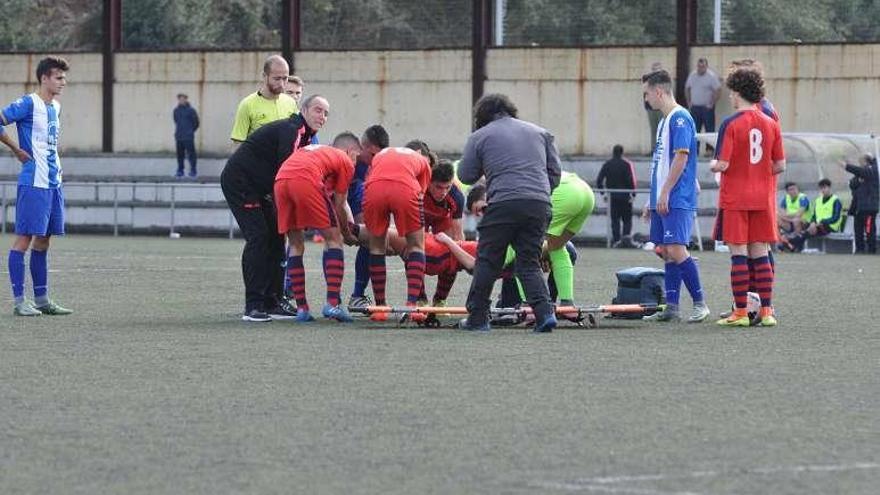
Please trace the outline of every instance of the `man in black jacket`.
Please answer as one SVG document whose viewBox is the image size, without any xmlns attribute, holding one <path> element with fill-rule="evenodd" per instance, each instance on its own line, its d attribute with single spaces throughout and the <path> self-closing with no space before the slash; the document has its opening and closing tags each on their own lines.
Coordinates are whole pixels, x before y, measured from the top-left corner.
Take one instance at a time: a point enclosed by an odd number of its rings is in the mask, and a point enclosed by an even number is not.
<svg viewBox="0 0 880 495">
<path fill-rule="evenodd" d="M 854 176 L 850 186 L 858 186 L 853 189 L 853 203 L 858 205 L 854 220 L 854 234 L 856 246 L 856 253 L 876 253 L 876 242 L 877 238 L 876 221 L 880 204 L 880 186 L 878 176 L 877 158 L 867 154 L 860 157 L 860 165 L 855 165 L 840 161 L 841 166 Z"/>
<path fill-rule="evenodd" d="M 197 155 L 194 142 L 194 135 L 200 124 L 198 115 L 195 109 L 189 104 L 187 95 L 182 93 L 177 95 L 178 99 L 178 105 L 173 112 L 173 119 L 175 123 L 175 135 L 178 167 L 176 173 L 176 177 L 184 177 L 184 158 L 188 155 L 190 166 L 190 171 L 189 176 L 193 178 L 197 176 Z"/>
<path fill-rule="evenodd" d="M 278 232 L 276 212 L 272 196 L 276 175 L 282 163 L 297 149 L 309 145 L 314 135 L 326 122 L 330 106 L 326 99 L 318 95 L 312 95 L 304 100 L 301 113 L 260 127 L 241 144 L 227 162 L 220 179 L 222 191 L 245 239 L 245 244 L 242 256 L 242 267 L 245 290 L 245 311 L 242 317 L 243 321 L 266 322 L 271 320 L 270 315 L 280 318 L 296 317 L 278 306 L 283 292 L 283 272 L 280 267 L 284 259 L 284 237 Z"/>
<path fill-rule="evenodd" d="M 635 196 L 635 192 L 610 192 L 609 213 L 611 224 L 613 242 L 612 247 L 620 247 L 627 248 L 634 247 L 630 237 L 632 225 L 632 205 Z M 613 147 L 613 157 L 604 163 L 596 179 L 596 185 L 598 189 L 621 189 L 633 191 L 636 187 L 636 180 L 633 163 L 623 157 L 623 147 L 618 144 Z M 603 192 L 602 196 L 608 201 L 609 195 Z M 623 235 L 621 238 L 621 224 L 623 229 Z"/>
</svg>

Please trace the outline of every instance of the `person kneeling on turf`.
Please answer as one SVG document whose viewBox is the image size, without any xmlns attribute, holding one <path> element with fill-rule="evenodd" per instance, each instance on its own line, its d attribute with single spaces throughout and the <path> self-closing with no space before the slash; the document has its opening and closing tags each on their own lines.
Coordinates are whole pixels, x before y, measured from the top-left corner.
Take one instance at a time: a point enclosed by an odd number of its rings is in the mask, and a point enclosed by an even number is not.
<svg viewBox="0 0 880 495">
<path fill-rule="evenodd" d="M 274 192 L 278 213 L 278 231 L 288 235 L 291 252 L 287 265 L 292 290 L 297 306 L 296 321 L 302 322 L 313 321 L 305 293 L 305 273 L 303 261 L 304 247 L 304 229 L 313 228 L 318 229 L 324 238 L 323 272 L 327 286 L 326 303 L 322 310 L 323 317 L 343 322 L 353 321 L 346 310 L 340 306 L 340 289 L 344 272 L 343 239 L 348 242 L 356 243 L 356 238 L 350 233 L 347 222 L 338 220 L 347 218 L 346 207 L 347 192 L 354 173 L 355 160 L 360 151 L 359 142 L 356 136 L 350 133 L 342 133 L 334 139 L 333 147 L 321 145 L 308 145 L 293 153 L 282 165 L 276 177 Z"/>
</svg>

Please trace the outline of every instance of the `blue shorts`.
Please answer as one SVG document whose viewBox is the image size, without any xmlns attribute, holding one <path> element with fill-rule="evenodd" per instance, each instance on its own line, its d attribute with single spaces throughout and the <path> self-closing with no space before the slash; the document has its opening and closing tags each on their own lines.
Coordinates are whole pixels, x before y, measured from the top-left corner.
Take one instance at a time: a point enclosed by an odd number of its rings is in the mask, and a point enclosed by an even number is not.
<svg viewBox="0 0 880 495">
<path fill-rule="evenodd" d="M 670 209 L 668 214 L 665 216 L 660 215 L 656 210 L 651 210 L 650 241 L 657 245 L 661 245 L 678 244 L 687 246 L 690 242 L 694 218 L 694 210 L 680 209 L 675 209 Z"/>
<path fill-rule="evenodd" d="M 363 204 L 364 183 L 362 180 L 355 178 L 351 182 L 348 192 L 347 199 L 350 208 L 353 216 L 356 216 L 363 211 L 362 202 Z"/>
<path fill-rule="evenodd" d="M 15 234 L 20 235 L 32 235 L 37 236 L 64 235 L 64 200 L 62 188 L 41 188 L 24 185 L 19 185 L 17 189 L 16 210 L 16 219 Z"/>
</svg>

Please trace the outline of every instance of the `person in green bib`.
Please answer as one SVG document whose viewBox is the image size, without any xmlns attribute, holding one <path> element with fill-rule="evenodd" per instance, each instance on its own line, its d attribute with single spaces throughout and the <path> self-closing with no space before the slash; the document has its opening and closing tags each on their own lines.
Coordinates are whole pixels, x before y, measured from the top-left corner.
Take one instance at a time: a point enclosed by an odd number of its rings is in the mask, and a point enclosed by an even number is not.
<svg viewBox="0 0 880 495">
<path fill-rule="evenodd" d="M 833 193 L 831 188 L 832 184 L 830 180 L 826 178 L 819 181 L 820 194 L 814 201 L 814 213 L 810 223 L 801 233 L 788 237 L 796 252 L 803 250 L 805 242 L 809 238 L 825 236 L 833 232 L 841 232 L 843 223 L 843 211 L 842 204 L 838 196 Z"/>
<path fill-rule="evenodd" d="M 809 199 L 804 193 L 800 192 L 797 184 L 793 182 L 786 182 L 785 187 L 786 192 L 779 204 L 778 224 L 782 234 L 784 235 L 800 233 L 811 221 L 813 214 L 813 206 Z"/>
<path fill-rule="evenodd" d="M 549 261 L 552 280 L 551 285 L 555 283 L 560 305 L 569 306 L 574 304 L 573 297 L 574 273 L 572 256 L 566 246 L 573 237 L 579 232 L 594 209 L 595 197 L 591 187 L 576 174 L 571 172 L 562 172 L 559 186 L 553 190 L 551 197 L 552 218 L 548 227 L 543 249 L 543 258 Z M 478 215 L 486 205 L 484 188 L 477 184 L 469 192 L 467 202 L 468 209 Z M 515 258 L 514 251 L 509 246 L 505 266 Z"/>
</svg>

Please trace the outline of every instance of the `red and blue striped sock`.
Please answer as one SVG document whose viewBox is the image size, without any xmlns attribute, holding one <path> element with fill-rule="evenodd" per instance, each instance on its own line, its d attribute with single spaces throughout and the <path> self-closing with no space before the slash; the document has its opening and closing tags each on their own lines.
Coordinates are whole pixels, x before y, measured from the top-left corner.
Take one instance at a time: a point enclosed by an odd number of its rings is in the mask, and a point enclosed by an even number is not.
<svg viewBox="0 0 880 495">
<path fill-rule="evenodd" d="M 424 292 L 424 281 L 426 260 L 424 252 L 411 252 L 408 256 L 405 264 L 406 268 L 407 286 L 407 303 L 415 304 L 418 300 L 420 295 Z"/>
<path fill-rule="evenodd" d="M 755 271 L 755 283 L 758 294 L 761 300 L 761 307 L 772 307 L 772 296 L 774 280 L 775 276 L 773 268 L 767 256 L 754 259 Z"/>
<path fill-rule="evenodd" d="M 295 300 L 297 305 L 297 309 L 301 309 L 305 311 L 309 311 L 309 307 L 307 302 L 305 290 L 305 273 L 302 256 L 290 256 L 287 263 L 289 280 L 291 285 L 291 291 Z"/>
<path fill-rule="evenodd" d="M 333 248 L 324 250 L 323 257 L 323 268 L 325 280 L 327 288 L 326 296 L 328 305 L 335 306 L 339 305 L 340 301 L 340 289 L 344 274 L 344 254 L 342 248 Z"/>
<path fill-rule="evenodd" d="M 372 285 L 376 305 L 382 306 L 386 304 L 385 286 L 386 284 L 386 266 L 384 254 L 377 255 L 371 253 L 369 257 L 369 268 L 370 282 Z"/>
<path fill-rule="evenodd" d="M 749 283 L 749 272 L 748 257 L 740 255 L 731 256 L 731 268 L 730 275 L 731 287 L 736 309 L 745 310 L 747 306 Z"/>
</svg>

